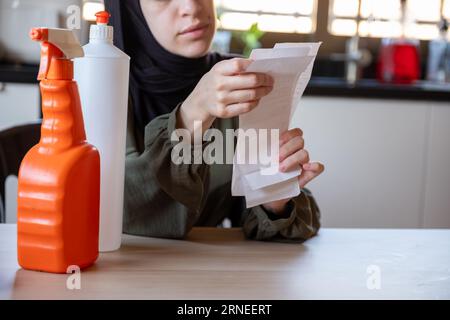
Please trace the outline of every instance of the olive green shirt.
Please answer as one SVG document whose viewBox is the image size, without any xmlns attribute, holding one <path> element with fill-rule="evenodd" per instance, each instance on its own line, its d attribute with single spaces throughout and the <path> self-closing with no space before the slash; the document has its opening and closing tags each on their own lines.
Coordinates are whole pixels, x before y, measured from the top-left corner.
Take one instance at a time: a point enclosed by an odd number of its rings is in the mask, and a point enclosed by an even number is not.
<svg viewBox="0 0 450 320">
<path fill-rule="evenodd" d="M 244 197 L 232 197 L 231 192 L 232 164 L 226 164 L 186 164 L 175 164 L 171 158 L 172 149 L 179 142 L 171 140 L 171 134 L 176 128 L 176 115 L 179 105 L 171 113 L 162 115 L 152 120 L 146 127 L 144 137 L 137 133 L 133 124 L 132 111 L 128 115 L 127 144 L 126 158 L 123 233 L 151 237 L 184 238 L 194 226 L 217 226 L 226 218 L 230 219 L 233 226 L 241 226 L 247 238 L 259 240 L 286 241 L 301 242 L 312 237 L 318 232 L 320 211 L 309 189 L 303 189 L 300 194 L 289 202 L 284 213 L 277 215 L 259 206 L 246 209 Z M 236 129 L 238 119 L 216 119 L 212 126 L 221 131 L 225 137 L 225 129 Z M 129 110 L 132 110 L 130 102 Z"/>
</svg>

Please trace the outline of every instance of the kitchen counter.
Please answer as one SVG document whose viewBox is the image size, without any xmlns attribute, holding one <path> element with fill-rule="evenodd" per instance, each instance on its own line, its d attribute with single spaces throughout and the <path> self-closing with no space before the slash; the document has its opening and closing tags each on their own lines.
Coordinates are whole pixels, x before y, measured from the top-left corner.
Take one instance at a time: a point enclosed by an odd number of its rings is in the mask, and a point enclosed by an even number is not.
<svg viewBox="0 0 450 320">
<path fill-rule="evenodd" d="M 0 298 L 13 299 L 450 299 L 450 230 L 400 229 L 322 229 L 318 236 L 302 244 L 262 242 L 246 240 L 241 229 L 194 228 L 186 240 L 172 240 L 124 235 L 122 248 L 114 253 L 101 253 L 95 265 L 81 272 L 81 289 L 69 290 L 66 286 L 68 275 L 43 273 L 19 269 L 16 260 L 16 225 L 4 225 L 0 226 Z M 376 287 L 378 279 L 380 287 Z"/>
<path fill-rule="evenodd" d="M 38 83 L 37 78 L 39 67 L 35 65 L 22 65 L 4 64 L 0 63 L 0 83 L 4 82 L 13 83 Z"/>
<path fill-rule="evenodd" d="M 388 84 L 383 84 L 373 79 L 364 79 L 360 80 L 353 85 L 349 84 L 342 79 L 338 78 L 316 77 L 312 77 L 305 91 L 305 95 L 318 96 L 329 96 L 366 98 L 383 99 L 421 100 L 438 101 L 450 101 L 450 84 L 435 84 L 425 81 L 419 81 L 412 85 Z"/>
<path fill-rule="evenodd" d="M 354 97 L 390 99 L 417 100 L 446 101 L 450 101 L 450 84 L 446 85 L 437 85 L 424 81 L 420 81 L 413 85 L 394 85 L 382 84 L 375 80 L 368 79 L 360 80 L 354 85 L 350 85 L 341 78 L 313 77 L 305 91 L 305 96 L 329 96 Z M 38 66 L 28 65 L 23 66 L 17 65 L 0 64 L 0 82 L 23 83 L 37 83 Z"/>
</svg>

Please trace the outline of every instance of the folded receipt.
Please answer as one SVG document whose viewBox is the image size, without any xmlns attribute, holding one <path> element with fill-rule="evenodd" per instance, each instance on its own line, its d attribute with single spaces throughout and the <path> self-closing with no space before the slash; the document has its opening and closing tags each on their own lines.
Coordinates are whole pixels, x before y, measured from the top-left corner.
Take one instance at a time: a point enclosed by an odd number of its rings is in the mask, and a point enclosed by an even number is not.
<svg viewBox="0 0 450 320">
<path fill-rule="evenodd" d="M 301 192 L 298 181 L 298 177 L 301 173 L 300 166 L 289 172 L 279 172 L 278 167 L 278 135 L 272 136 L 273 131 L 279 135 L 288 130 L 293 115 L 298 105 L 311 76 L 314 61 L 321 43 L 279 43 L 270 49 L 254 49 L 249 58 L 253 60 L 245 72 L 259 72 L 271 75 L 274 79 L 274 88 L 269 94 L 261 99 L 257 107 L 250 112 L 239 116 L 239 129 L 236 149 L 233 160 L 232 191 L 232 196 L 245 196 L 247 209 L 264 203 L 298 196 Z M 249 134 L 249 132 L 256 132 L 256 136 Z M 257 152 L 257 157 L 253 154 Z"/>
</svg>

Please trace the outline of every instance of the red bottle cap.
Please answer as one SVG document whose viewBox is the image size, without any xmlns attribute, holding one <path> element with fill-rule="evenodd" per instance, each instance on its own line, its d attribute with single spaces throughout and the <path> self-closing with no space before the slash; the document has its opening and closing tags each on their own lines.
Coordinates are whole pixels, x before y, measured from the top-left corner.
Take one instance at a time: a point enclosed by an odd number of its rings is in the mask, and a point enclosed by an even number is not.
<svg viewBox="0 0 450 320">
<path fill-rule="evenodd" d="M 106 11 L 99 11 L 101 12 L 97 12 L 95 15 L 97 19 L 96 20 L 97 24 L 108 24 L 110 16 L 112 16 Z"/>
</svg>

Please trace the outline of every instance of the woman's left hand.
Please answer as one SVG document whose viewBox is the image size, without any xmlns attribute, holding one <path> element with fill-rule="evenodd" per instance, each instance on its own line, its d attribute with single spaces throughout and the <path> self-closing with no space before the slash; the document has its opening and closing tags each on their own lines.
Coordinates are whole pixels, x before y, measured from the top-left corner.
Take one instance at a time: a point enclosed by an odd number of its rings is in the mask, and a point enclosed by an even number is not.
<svg viewBox="0 0 450 320">
<path fill-rule="evenodd" d="M 308 151 L 304 149 L 304 144 L 303 133 L 301 129 L 295 128 L 285 132 L 280 136 L 279 167 L 281 172 L 288 172 L 296 168 L 301 167 L 301 173 L 298 177 L 299 187 L 302 188 L 309 182 L 319 175 L 324 171 L 324 165 L 319 162 L 310 162 Z M 275 213 L 282 213 L 284 210 L 286 205 L 291 198 L 288 198 L 263 204 L 264 208 Z"/>
</svg>

